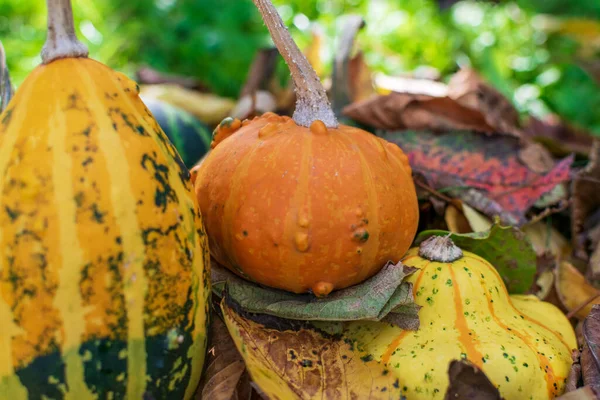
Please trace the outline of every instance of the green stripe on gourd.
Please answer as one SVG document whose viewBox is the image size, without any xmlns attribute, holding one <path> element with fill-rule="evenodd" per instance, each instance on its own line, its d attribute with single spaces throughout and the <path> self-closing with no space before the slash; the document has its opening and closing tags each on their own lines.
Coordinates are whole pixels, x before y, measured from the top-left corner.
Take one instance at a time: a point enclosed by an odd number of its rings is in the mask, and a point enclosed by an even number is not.
<svg viewBox="0 0 600 400">
<path fill-rule="evenodd" d="M 152 113 L 154 117 L 172 142 L 188 168 L 190 168 L 198 162 L 206 153 L 210 147 L 211 138 L 211 131 L 206 125 L 191 114 L 184 110 L 173 105 L 160 100 L 149 98 L 144 98 L 143 100 Z"/>
</svg>

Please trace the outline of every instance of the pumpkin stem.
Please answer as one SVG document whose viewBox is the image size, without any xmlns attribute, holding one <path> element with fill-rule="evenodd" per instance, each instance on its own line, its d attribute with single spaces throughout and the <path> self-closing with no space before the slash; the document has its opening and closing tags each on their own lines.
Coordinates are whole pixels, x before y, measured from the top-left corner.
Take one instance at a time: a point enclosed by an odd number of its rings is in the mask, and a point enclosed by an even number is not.
<svg viewBox="0 0 600 400">
<path fill-rule="evenodd" d="M 427 259 L 433 261 L 447 263 L 455 261 L 459 259 L 463 256 L 462 250 L 457 246 L 454 243 L 450 238 L 450 233 L 446 236 L 433 236 L 422 242 L 419 248 L 419 256 Z"/>
<path fill-rule="evenodd" d="M 88 50 L 86 46 L 78 40 L 75 33 L 71 3 L 71 0 L 47 0 L 48 15 L 47 32 L 47 38 L 42 50 L 41 55 L 43 64 L 47 64 L 57 59 L 66 58 L 88 57 Z"/>
<path fill-rule="evenodd" d="M 338 122 L 333 111 L 325 90 L 311 65 L 295 43 L 277 11 L 270 0 L 253 0 L 259 10 L 277 48 L 288 65 L 294 84 L 297 98 L 296 107 L 293 118 L 297 125 L 308 127 L 315 121 L 320 120 L 329 128 L 338 128 Z"/>
</svg>

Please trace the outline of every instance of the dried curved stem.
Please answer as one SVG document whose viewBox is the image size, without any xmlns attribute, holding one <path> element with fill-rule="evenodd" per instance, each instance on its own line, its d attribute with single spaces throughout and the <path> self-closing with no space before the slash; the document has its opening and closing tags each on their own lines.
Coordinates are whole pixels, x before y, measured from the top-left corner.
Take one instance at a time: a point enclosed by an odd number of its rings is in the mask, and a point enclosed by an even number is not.
<svg viewBox="0 0 600 400">
<path fill-rule="evenodd" d="M 13 95 L 13 89 L 8 69 L 4 47 L 0 40 L 0 112 L 2 112 L 7 106 Z"/>
<path fill-rule="evenodd" d="M 332 98 L 333 108 L 337 116 L 341 114 L 344 107 L 352 102 L 351 95 L 351 89 L 349 80 L 351 55 L 355 40 L 358 33 L 366 24 L 365 20 L 359 15 L 350 14 L 345 16 L 343 26 L 342 24 L 341 33 L 334 61 L 332 91 Z"/>
<path fill-rule="evenodd" d="M 57 59 L 64 58 L 88 57 L 88 48 L 76 38 L 71 4 L 71 0 L 47 0 L 48 16 L 47 38 L 42 50 L 41 55 L 43 64 L 47 64 Z"/>
<path fill-rule="evenodd" d="M 577 313 L 583 309 L 592 302 L 599 298 L 600 298 L 600 294 L 594 294 L 574 309 L 572 310 L 566 315 L 567 319 L 570 319 L 574 317 Z"/>
<path fill-rule="evenodd" d="M 329 128 L 337 127 L 338 123 L 324 89 L 316 73 L 306 58 L 293 40 L 277 11 L 270 0 L 253 0 L 259 10 L 277 48 L 289 67 L 294 83 L 297 99 L 296 108 L 292 119 L 299 125 L 309 127 L 315 120 L 320 120 Z"/>
</svg>

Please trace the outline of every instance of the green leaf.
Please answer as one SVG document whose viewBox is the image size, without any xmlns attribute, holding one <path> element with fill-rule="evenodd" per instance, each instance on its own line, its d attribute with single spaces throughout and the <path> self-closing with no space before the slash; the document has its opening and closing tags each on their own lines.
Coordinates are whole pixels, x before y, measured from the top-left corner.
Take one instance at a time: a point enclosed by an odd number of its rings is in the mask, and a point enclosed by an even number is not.
<svg viewBox="0 0 600 400">
<path fill-rule="evenodd" d="M 416 270 L 400 263 L 394 264 L 389 262 L 378 274 L 358 285 L 334 292 L 326 298 L 318 298 L 311 294 L 296 294 L 280 290 L 263 287 L 241 279 L 219 266 L 213 265 L 213 290 L 216 295 L 225 295 L 236 303 L 246 312 L 271 315 L 287 319 L 307 321 L 354 321 L 358 320 L 385 321 L 404 329 L 415 330 L 419 328 L 418 311 L 420 307 L 414 303 L 411 283 L 402 281 Z"/>
<path fill-rule="evenodd" d="M 536 253 L 531 243 L 524 233 L 514 226 L 501 226 L 497 219 L 490 229 L 486 231 L 463 234 L 452 233 L 442 230 L 430 230 L 421 232 L 416 239 L 417 244 L 431 236 L 436 235 L 440 236 L 449 234 L 454 243 L 462 249 L 480 256 L 492 264 L 498 271 L 507 287 L 508 292 L 512 294 L 519 294 L 526 293 L 533 285 L 536 272 Z"/>
</svg>

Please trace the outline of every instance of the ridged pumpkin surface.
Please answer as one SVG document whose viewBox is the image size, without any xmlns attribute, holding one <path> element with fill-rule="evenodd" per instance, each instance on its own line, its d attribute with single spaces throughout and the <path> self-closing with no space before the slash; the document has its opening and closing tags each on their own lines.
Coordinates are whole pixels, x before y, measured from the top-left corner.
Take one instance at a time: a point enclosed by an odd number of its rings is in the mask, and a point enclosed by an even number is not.
<svg viewBox="0 0 600 400">
<path fill-rule="evenodd" d="M 187 171 L 176 152 L 137 95 L 137 84 L 94 60 L 66 58 L 38 67 L 24 82 L 0 118 L 0 398 L 13 400 L 49 398 L 86 399 L 151 399 L 189 399 L 198 383 L 205 357 L 209 258 L 207 242 Z"/>
<path fill-rule="evenodd" d="M 214 148 L 197 170 L 195 186 L 209 239 L 211 253 L 217 261 L 240 275 L 265 285 L 300 293 L 311 289 L 317 294 L 326 294 L 333 289 L 343 288 L 362 281 L 378 272 L 388 260 L 398 261 L 410 246 L 417 228 L 418 216 L 417 200 L 408 159 L 398 147 L 360 129 L 342 125 L 338 128 L 328 128 L 319 120 L 307 128 L 298 125 L 290 118 L 268 113 L 260 117 L 244 121 L 243 127 L 238 120 L 224 124 L 216 131 Z"/>
<path fill-rule="evenodd" d="M 407 279 L 413 283 L 415 302 L 423 307 L 419 310 L 420 328 L 416 331 L 405 331 L 384 323 L 352 323 L 346 336 L 358 340 L 357 346 L 386 364 L 398 378 L 398 382 L 408 400 L 425 399 L 443 399 L 448 385 L 448 366 L 452 359 L 468 359 L 482 369 L 507 400 L 536 399 L 550 399 L 562 393 L 571 365 L 571 350 L 577 347 L 575 335 L 569 322 L 561 311 L 549 303 L 542 302 L 532 296 L 509 296 L 497 271 L 486 260 L 466 251 L 461 259 L 449 264 L 429 261 L 418 256 L 418 248 L 409 251 L 403 261 L 405 264 L 420 269 Z"/>
</svg>

